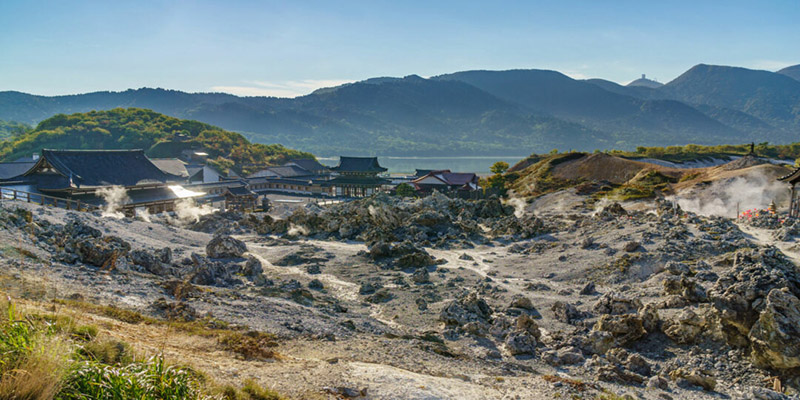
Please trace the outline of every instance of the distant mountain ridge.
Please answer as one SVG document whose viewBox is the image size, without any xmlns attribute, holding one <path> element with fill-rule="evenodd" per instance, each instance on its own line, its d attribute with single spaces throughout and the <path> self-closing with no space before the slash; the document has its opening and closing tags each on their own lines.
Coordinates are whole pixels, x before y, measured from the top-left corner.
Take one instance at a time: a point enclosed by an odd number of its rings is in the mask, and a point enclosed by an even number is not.
<svg viewBox="0 0 800 400">
<path fill-rule="evenodd" d="M 644 87 L 654 89 L 661 87 L 663 84 L 654 80 L 647 79 L 645 74 L 642 74 L 641 78 L 635 80 L 627 84 L 626 86 L 631 87 Z"/>
<path fill-rule="evenodd" d="M 143 89 L 48 97 L 15 92 L 0 92 L 0 120 L 36 123 L 55 114 L 129 107 L 144 108 L 175 117 L 197 120 L 241 133 L 256 142 L 282 144 L 324 156 L 343 154 L 360 155 L 522 155 L 534 152 L 546 152 L 553 148 L 589 151 L 609 148 L 630 149 L 634 147 L 766 141 L 781 143 L 796 141 L 800 125 L 800 82 L 792 78 L 793 66 L 778 73 L 700 64 L 663 86 L 620 85 L 600 79 L 576 80 L 552 70 L 465 71 L 428 78 L 412 75 L 402 78 L 380 77 L 319 90 L 298 98 L 244 97 L 218 93 L 190 93 L 160 89 Z"/>
<path fill-rule="evenodd" d="M 800 81 L 800 64 L 788 67 L 779 70 L 777 73 L 785 75 L 790 77 L 796 80 Z"/>
</svg>

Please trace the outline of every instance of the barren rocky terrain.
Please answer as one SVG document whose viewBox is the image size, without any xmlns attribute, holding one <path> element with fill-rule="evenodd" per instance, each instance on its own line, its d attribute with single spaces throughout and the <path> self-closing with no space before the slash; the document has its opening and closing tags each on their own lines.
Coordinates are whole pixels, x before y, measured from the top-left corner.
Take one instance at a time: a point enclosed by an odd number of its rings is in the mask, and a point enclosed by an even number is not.
<svg viewBox="0 0 800 400">
<path fill-rule="evenodd" d="M 435 195 L 415 201 L 381 196 L 323 207 L 305 205 L 286 215 L 218 213 L 187 220 L 165 215 L 146 220 L 110 217 L 8 201 L 0 202 L 0 289 L 11 296 L 38 304 L 84 305 L 85 317 L 103 321 L 105 334 L 123 338 L 142 352 L 163 352 L 169 359 L 187 363 L 218 380 L 236 382 L 250 377 L 293 398 L 458 399 L 640 398 L 645 399 L 797 399 L 800 384 L 800 271 L 796 266 L 800 223 L 767 212 L 746 221 L 694 214 L 665 199 L 622 203 L 600 201 L 570 188 L 515 207 L 493 200 L 471 202 Z M 92 313 L 86 304 L 110 305 L 168 321 L 208 320 L 275 335 L 268 357 L 246 357 L 227 351 L 206 337 L 170 330 L 168 325 L 125 322 Z"/>
</svg>

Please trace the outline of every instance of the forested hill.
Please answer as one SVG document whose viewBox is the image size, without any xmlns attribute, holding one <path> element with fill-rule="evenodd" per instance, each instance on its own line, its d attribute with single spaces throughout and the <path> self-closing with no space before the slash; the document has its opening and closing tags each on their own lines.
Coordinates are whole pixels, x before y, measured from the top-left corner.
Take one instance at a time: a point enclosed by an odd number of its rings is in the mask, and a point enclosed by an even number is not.
<svg viewBox="0 0 800 400">
<path fill-rule="evenodd" d="M 95 111 L 68 115 L 58 114 L 41 122 L 33 129 L 0 142 L 0 159 L 8 161 L 37 152 L 44 148 L 53 149 L 145 149 L 149 157 L 178 157 L 183 149 L 203 149 L 209 153 L 209 158 L 220 167 L 229 168 L 236 165 L 237 172 L 249 172 L 250 166 L 280 163 L 290 158 L 313 158 L 313 154 L 290 149 L 278 144 L 254 144 L 238 133 L 228 131 L 200 122 L 174 118 L 148 110 L 136 108 L 122 109 L 118 108 L 107 111 Z"/>
<path fill-rule="evenodd" d="M 0 140 L 13 136 L 20 135 L 32 129 L 29 125 L 13 121 L 4 121 L 0 120 Z"/>
<path fill-rule="evenodd" d="M 414 75 L 401 78 L 375 78 L 325 89 L 297 98 L 244 97 L 215 93 L 187 93 L 156 88 L 47 97 L 15 92 L 0 92 L 0 119 L 34 124 L 57 113 L 71 113 L 127 107 L 146 108 L 175 117 L 197 120 L 240 133 L 258 143 L 279 143 L 325 156 L 346 155 L 418 156 L 513 155 L 559 150 L 632 149 L 638 146 L 657 146 L 759 142 L 787 143 L 796 141 L 800 123 L 800 81 L 791 78 L 797 75 L 795 66 L 776 72 L 700 64 L 660 87 L 624 86 L 598 79 L 576 80 L 556 71 L 528 70 L 457 72 L 427 79 Z"/>
</svg>

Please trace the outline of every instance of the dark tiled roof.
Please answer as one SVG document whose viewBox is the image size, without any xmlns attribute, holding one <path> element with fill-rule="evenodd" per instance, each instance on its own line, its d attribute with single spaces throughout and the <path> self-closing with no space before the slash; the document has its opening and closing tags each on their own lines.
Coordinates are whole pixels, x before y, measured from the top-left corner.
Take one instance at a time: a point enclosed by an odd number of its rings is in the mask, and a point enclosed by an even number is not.
<svg viewBox="0 0 800 400">
<path fill-rule="evenodd" d="M 416 183 L 429 176 L 435 177 L 450 186 L 461 186 L 471 182 L 478 184 L 478 176 L 474 173 L 454 173 L 447 170 L 442 170 L 440 171 L 432 171 L 424 176 L 413 181 Z"/>
<path fill-rule="evenodd" d="M 315 173 L 326 169 L 328 168 L 320 164 L 317 160 L 311 159 L 293 159 L 284 164 L 285 165 L 294 164 L 304 169 Z"/>
<path fill-rule="evenodd" d="M 308 185 L 310 181 L 313 184 L 323 185 L 326 183 L 332 181 L 328 177 L 315 175 L 315 176 L 291 178 L 271 177 L 261 177 L 247 178 L 246 180 L 249 184 L 282 183 L 300 185 Z"/>
<path fill-rule="evenodd" d="M 333 186 L 338 185 L 378 185 L 389 184 L 391 181 L 377 177 L 361 177 L 339 176 L 327 182 L 328 184 Z"/>
<path fill-rule="evenodd" d="M 235 196 L 257 196 L 257 194 L 246 187 L 244 186 L 236 186 L 234 187 L 228 187 L 226 191 L 230 193 Z"/>
<path fill-rule="evenodd" d="M 783 181 L 787 181 L 791 183 L 797 183 L 800 179 L 800 168 L 795 168 L 792 172 L 784 176 L 778 178 L 778 180 Z"/>
<path fill-rule="evenodd" d="M 34 154 L 36 155 L 24 156 L 19 158 L 11 162 L 17 163 L 22 162 L 36 162 L 38 158 L 39 155 L 38 154 Z"/>
<path fill-rule="evenodd" d="M 416 169 L 415 172 L 414 176 L 418 177 L 422 177 L 425 176 L 434 171 L 435 170 L 423 169 Z"/>
<path fill-rule="evenodd" d="M 441 174 L 447 184 L 452 185 L 463 185 L 468 183 L 473 182 L 477 183 L 478 179 L 476 174 L 472 173 L 458 173 L 446 172 Z"/>
<path fill-rule="evenodd" d="M 21 175 L 26 172 L 37 163 L 33 161 L 21 162 L 14 162 L 4 163 L 0 163 L 0 180 L 7 180 Z"/>
<path fill-rule="evenodd" d="M 189 173 L 187 169 L 187 164 L 181 160 L 176 158 L 152 158 L 149 160 L 165 173 L 183 178 L 189 178 Z"/>
<path fill-rule="evenodd" d="M 346 157 L 342 156 L 338 166 L 330 169 L 339 172 L 385 172 L 387 169 L 379 165 L 377 157 Z"/>
<path fill-rule="evenodd" d="M 42 156 L 38 162 L 41 163 L 46 161 L 56 169 L 62 175 L 63 187 L 68 187 L 70 175 L 75 184 L 84 187 L 94 187 L 114 185 L 125 186 L 132 186 L 149 183 L 165 183 L 176 179 L 172 176 L 164 173 L 145 156 L 143 150 L 42 150 Z"/>
<path fill-rule="evenodd" d="M 290 165 L 292 166 L 287 166 L 269 167 L 265 169 L 252 174 L 247 177 L 252 178 L 276 176 L 286 178 L 290 178 L 310 176 L 315 174 L 309 170 L 296 166 Z"/>
<path fill-rule="evenodd" d="M 204 166 L 202 165 L 187 165 L 186 168 L 190 179 L 202 179 L 203 177 L 202 171 L 204 170 Z"/>
<path fill-rule="evenodd" d="M 172 188 L 166 187 L 157 187 L 126 191 L 126 197 L 122 200 L 121 205 L 129 207 L 147 203 L 162 202 L 167 202 L 189 197 L 197 197 L 195 196 L 186 196 L 185 193 L 179 194 L 175 192 Z M 105 200 L 101 197 L 94 194 L 81 194 L 83 195 L 72 196 L 71 198 L 87 203 L 97 205 L 105 204 Z"/>
</svg>

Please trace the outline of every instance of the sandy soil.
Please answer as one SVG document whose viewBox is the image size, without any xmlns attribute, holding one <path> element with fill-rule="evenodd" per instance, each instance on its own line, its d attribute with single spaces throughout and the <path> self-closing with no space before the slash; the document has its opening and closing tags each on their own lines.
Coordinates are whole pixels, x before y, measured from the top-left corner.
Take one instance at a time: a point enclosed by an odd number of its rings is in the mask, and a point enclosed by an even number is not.
<svg viewBox="0 0 800 400">
<path fill-rule="evenodd" d="M 147 355 L 159 352 L 203 370 L 217 380 L 235 383 L 251 377 L 295 398 L 335 398 L 325 387 L 365 388 L 368 399 L 511 399 L 594 398 L 602 393 L 630 394 L 635 398 L 732 398 L 765 377 L 754 371 L 738 382 L 721 373 L 716 393 L 670 386 L 670 392 L 597 381 L 590 369 L 581 365 L 553 367 L 536 356 L 511 356 L 495 341 L 468 335 L 443 338 L 447 353 L 420 337 L 428 333 L 444 337 L 438 314 L 449 301 L 463 297 L 469 291 L 478 290 L 497 313 L 503 313 L 516 295 L 531 299 L 544 346 L 580 328 L 557 320 L 550 307 L 557 301 L 567 302 L 587 312 L 603 292 L 624 291 L 647 302 L 661 298 L 663 274 L 659 274 L 668 260 L 683 257 L 675 254 L 650 213 L 600 220 L 591 218 L 595 210 L 584 206 L 582 197 L 567 191 L 544 196 L 528 208 L 559 226 L 555 232 L 523 241 L 496 240 L 467 249 L 426 249 L 440 264 L 429 267 L 430 283 L 414 284 L 409 271 L 382 268 L 362 254 L 368 248 L 360 242 L 307 239 L 285 240 L 248 234 L 236 236 L 247 243 L 248 253 L 262 262 L 265 276 L 276 284 L 261 288 L 249 282 L 230 287 L 202 286 L 202 294 L 184 301 L 200 313 L 278 335 L 280 360 L 246 361 L 220 349 L 212 339 L 185 335 L 162 326 L 133 325 L 91 314 L 78 316 L 104 328 L 102 334 L 125 340 Z M 93 267 L 50 262 L 52 256 L 37 245 L 36 238 L 1 229 L 3 290 L 20 297 L 43 301 L 79 294 L 89 302 L 119 305 L 148 313 L 154 300 L 169 296 L 158 284 L 163 278 L 135 271 L 101 271 Z M 160 223 L 108 218 L 33 205 L 4 203 L 2 207 L 25 207 L 44 220 L 62 224 L 71 218 L 80 218 L 109 235 L 121 236 L 136 249 L 172 248 L 177 261 L 194 253 L 203 254 L 210 235 Z M 636 350 L 659 370 L 694 351 L 688 346 L 671 343 L 661 335 L 638 344 Z M 297 303 L 276 288 L 295 281 L 304 289 L 316 278 L 325 288 L 312 291 L 313 305 Z M 388 289 L 393 296 L 388 302 L 372 303 L 358 291 L 365 282 Z M 285 257 L 303 251 L 325 260 L 288 266 L 274 264 Z M 750 243 L 761 245 L 770 243 L 768 232 L 740 226 Z M 701 242 L 707 236 L 697 223 L 686 222 L 687 236 Z M 549 375 L 594 382 L 586 388 L 546 379 Z M 785 243 L 780 248 L 797 262 L 800 258 L 796 244 Z M 691 260 L 717 257 L 711 246 L 691 256 Z M 38 260 L 21 257 L 9 248 L 28 249 Z M 623 270 L 613 266 L 623 255 L 634 260 Z M 590 282 L 595 284 L 598 292 L 582 296 L 579 291 Z M 633 252 L 624 251 L 626 244 L 635 241 L 642 245 Z M 591 327 L 596 316 L 581 322 Z"/>
</svg>

